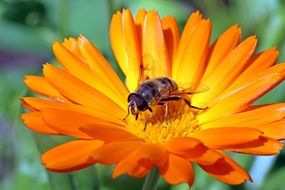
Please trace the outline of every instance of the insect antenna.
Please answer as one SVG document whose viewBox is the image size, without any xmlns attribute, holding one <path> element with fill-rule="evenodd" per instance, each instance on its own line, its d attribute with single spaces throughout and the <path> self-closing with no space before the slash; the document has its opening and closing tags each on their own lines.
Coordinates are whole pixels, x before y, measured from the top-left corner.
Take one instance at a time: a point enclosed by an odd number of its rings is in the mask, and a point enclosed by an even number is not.
<svg viewBox="0 0 285 190">
<path fill-rule="evenodd" d="M 124 122 L 126 119 L 130 114 L 130 109 L 131 109 L 129 105 L 128 108 L 128 114 L 123 118 Z"/>
</svg>

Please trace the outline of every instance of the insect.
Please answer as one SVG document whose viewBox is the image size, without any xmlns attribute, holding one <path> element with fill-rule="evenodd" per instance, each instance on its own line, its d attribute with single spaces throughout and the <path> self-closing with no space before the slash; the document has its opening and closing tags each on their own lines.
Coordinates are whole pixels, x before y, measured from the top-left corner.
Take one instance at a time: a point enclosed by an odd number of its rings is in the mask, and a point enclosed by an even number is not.
<svg viewBox="0 0 285 190">
<path fill-rule="evenodd" d="M 176 82 L 170 78 L 166 77 L 159 77 L 157 78 L 149 79 L 142 82 L 134 92 L 129 94 L 128 99 L 128 115 L 124 118 L 126 119 L 130 113 L 135 116 L 136 120 L 138 119 L 138 113 L 148 110 L 153 113 L 151 106 L 160 105 L 165 107 L 165 113 L 164 118 L 168 117 L 167 116 L 168 110 L 168 102 L 183 99 L 188 106 L 196 109 L 200 109 L 204 110 L 204 108 L 199 108 L 191 105 L 190 100 L 186 99 L 185 95 L 193 94 L 196 93 L 194 89 L 190 87 L 178 91 L 178 86 Z M 144 131 L 152 116 L 152 115 L 146 120 L 145 124 Z M 201 91 L 206 91 L 207 89 L 205 88 Z"/>
</svg>

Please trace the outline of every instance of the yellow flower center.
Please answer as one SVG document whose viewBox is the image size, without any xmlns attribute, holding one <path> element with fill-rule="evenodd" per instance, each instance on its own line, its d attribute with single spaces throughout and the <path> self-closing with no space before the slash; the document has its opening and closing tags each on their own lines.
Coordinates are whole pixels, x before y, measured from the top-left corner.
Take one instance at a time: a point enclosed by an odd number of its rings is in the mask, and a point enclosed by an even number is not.
<svg viewBox="0 0 285 190">
<path fill-rule="evenodd" d="M 138 117 L 138 120 L 135 119 L 135 116 L 131 115 L 126 119 L 127 123 L 128 123 L 127 128 L 130 132 L 150 143 L 164 143 L 170 140 L 171 138 L 185 136 L 189 136 L 200 128 L 197 121 L 196 116 L 202 110 L 195 109 L 190 107 L 182 100 L 178 101 L 172 101 L 168 103 L 168 110 L 166 114 L 166 107 L 158 105 L 152 107 L 153 113 L 148 112 L 150 111 L 141 112 Z"/>
</svg>

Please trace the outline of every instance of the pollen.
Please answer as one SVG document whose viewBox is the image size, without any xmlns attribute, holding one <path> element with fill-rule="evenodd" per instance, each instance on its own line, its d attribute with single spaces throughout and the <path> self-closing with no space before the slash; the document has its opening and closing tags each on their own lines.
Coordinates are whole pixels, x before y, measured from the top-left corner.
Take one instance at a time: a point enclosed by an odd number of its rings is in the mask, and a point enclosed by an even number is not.
<svg viewBox="0 0 285 190">
<path fill-rule="evenodd" d="M 191 134 L 200 129 L 199 125 L 197 121 L 196 116 L 202 111 L 190 107 L 182 100 L 178 101 L 172 101 L 167 104 L 168 109 L 166 113 L 166 106 L 157 105 L 152 107 L 153 113 L 148 112 L 150 111 L 141 112 L 139 115 L 137 120 L 132 115 L 127 118 L 127 129 L 132 133 L 143 139 L 147 142 L 152 143 L 164 143 L 168 141 L 172 138 L 177 137 L 191 136 Z"/>
</svg>

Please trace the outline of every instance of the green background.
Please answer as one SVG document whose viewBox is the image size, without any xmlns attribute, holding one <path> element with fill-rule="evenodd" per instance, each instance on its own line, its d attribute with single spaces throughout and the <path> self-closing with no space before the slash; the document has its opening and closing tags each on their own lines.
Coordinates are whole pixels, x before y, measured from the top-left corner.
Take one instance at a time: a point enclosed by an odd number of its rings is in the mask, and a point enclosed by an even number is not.
<svg viewBox="0 0 285 190">
<path fill-rule="evenodd" d="M 39 189 L 44 190 L 76 190 L 111 190 L 140 189 L 144 179 L 135 179 L 125 176 L 120 177 L 115 180 L 111 178 L 112 167 L 108 167 L 99 165 L 69 174 L 59 174 L 47 172 L 39 162 L 40 153 L 49 148 L 66 140 L 62 138 L 46 136 L 34 133 L 24 127 L 19 115 L 24 112 L 18 97 L 30 95 L 23 83 L 23 76 L 27 74 L 40 74 L 43 62 L 55 62 L 51 49 L 51 43 L 55 40 L 62 41 L 65 37 L 83 35 L 92 41 L 110 61 L 116 70 L 120 73 L 113 57 L 109 43 L 109 25 L 111 17 L 114 12 L 123 8 L 130 8 L 134 15 L 139 8 L 157 9 L 161 16 L 172 15 L 176 17 L 181 29 L 189 16 L 194 10 L 200 10 L 206 18 L 211 18 L 213 25 L 212 40 L 233 24 L 237 23 L 241 26 L 244 38 L 255 33 L 259 40 L 257 52 L 276 46 L 280 51 L 279 63 L 285 60 L 285 1 L 279 0 L 207 0 L 184 1 L 172 0 L 143 0 L 139 1 L 125 0 L 20 0 L 0 0 L 0 189 L 11 190 Z M 247 155 L 232 155 L 242 166 L 249 170 L 254 179 L 254 183 L 247 183 L 237 186 L 229 186 L 213 179 L 196 167 L 196 180 L 192 190 L 214 190 L 243 189 L 278 190 L 285 189 L 285 156 L 284 151 L 277 156 L 255 158 Z M 285 101 L 285 86 L 282 84 L 258 101 L 258 103 L 272 103 Z M 158 190 L 181 190 L 188 189 L 187 184 L 169 186 L 161 179 Z"/>
</svg>

